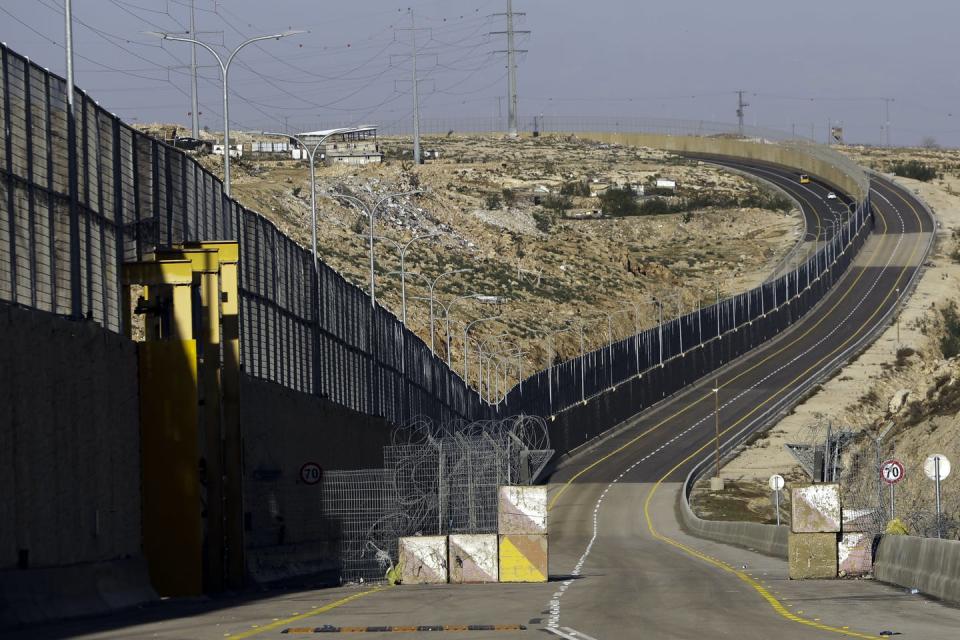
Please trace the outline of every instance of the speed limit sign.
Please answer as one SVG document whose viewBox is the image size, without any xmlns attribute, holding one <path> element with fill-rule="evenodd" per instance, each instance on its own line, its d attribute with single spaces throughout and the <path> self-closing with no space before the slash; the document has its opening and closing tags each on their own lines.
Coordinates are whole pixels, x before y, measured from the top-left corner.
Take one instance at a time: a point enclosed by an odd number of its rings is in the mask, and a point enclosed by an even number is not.
<svg viewBox="0 0 960 640">
<path fill-rule="evenodd" d="M 322 477 L 322 469 L 318 464 L 311 462 L 307 462 L 300 467 L 300 478 L 303 483 L 309 485 L 313 485 L 319 483 Z"/>
<path fill-rule="evenodd" d="M 897 483 L 904 478 L 904 466 L 899 460 L 891 459 L 883 462 L 880 467 L 881 479 L 886 483 L 890 485 L 898 484 Z"/>
</svg>

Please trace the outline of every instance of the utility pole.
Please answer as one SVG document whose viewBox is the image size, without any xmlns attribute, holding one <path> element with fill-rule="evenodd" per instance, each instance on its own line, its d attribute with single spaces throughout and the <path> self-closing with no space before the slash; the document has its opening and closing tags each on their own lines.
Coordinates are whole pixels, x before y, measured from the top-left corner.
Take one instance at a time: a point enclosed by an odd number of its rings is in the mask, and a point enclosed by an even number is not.
<svg viewBox="0 0 960 640">
<path fill-rule="evenodd" d="M 411 27 L 411 37 L 412 73 L 413 117 L 414 161 L 418 166 L 421 162 L 420 134 L 419 103 L 419 90 L 417 72 L 416 30 L 415 25 L 414 12 L 412 8 L 410 9 Z"/>
<path fill-rule="evenodd" d="M 883 131 L 884 131 L 885 142 L 885 146 L 889 147 L 891 145 L 890 128 L 890 120 L 889 109 L 890 103 L 896 101 L 892 98 L 881 98 L 885 104 L 885 115 Z"/>
<path fill-rule="evenodd" d="M 71 275 L 70 281 L 71 315 L 74 319 L 82 319 L 82 286 L 80 272 L 80 234 L 78 201 L 79 195 L 79 186 L 76 153 L 76 131 L 72 23 L 72 0 L 64 0 L 65 31 L 66 77 L 67 105 L 67 145 L 69 202 L 70 257 Z"/>
<path fill-rule="evenodd" d="M 191 104 L 192 126 L 192 137 L 198 140 L 200 127 L 199 122 L 198 83 L 197 65 L 196 48 L 196 44 L 191 44 Z M 190 38 L 196 38 L 195 19 L 195 0 L 191 0 L 190 5 Z"/>
<path fill-rule="evenodd" d="M 744 127 L 744 123 L 745 107 L 749 106 L 749 103 L 744 102 L 743 98 L 745 91 L 741 90 L 737 90 L 738 100 L 738 104 L 736 112 L 738 120 L 738 131 L 740 136 L 743 137 Z"/>
<path fill-rule="evenodd" d="M 508 83 L 508 134 L 512 137 L 518 136 L 518 99 L 517 95 L 516 58 L 516 53 L 526 53 L 528 50 L 517 50 L 515 46 L 515 35 L 520 34 L 529 34 L 531 31 L 517 31 L 514 27 L 514 16 L 523 16 L 527 14 L 514 12 L 512 0 L 507 0 L 507 13 L 493 14 L 493 16 L 506 16 L 507 27 L 506 31 L 491 32 L 491 35 L 507 35 L 507 49 L 495 53 L 507 53 Z"/>
<path fill-rule="evenodd" d="M 420 127 L 419 82 L 418 78 L 417 55 L 416 34 L 418 30 L 415 26 L 415 19 L 412 7 L 409 11 L 411 22 L 411 27 L 394 29 L 397 31 L 411 31 L 412 84 L 413 106 L 413 142 L 414 162 L 419 165 L 422 161 L 421 154 Z M 430 29 L 422 28 L 420 30 L 428 31 Z"/>
</svg>

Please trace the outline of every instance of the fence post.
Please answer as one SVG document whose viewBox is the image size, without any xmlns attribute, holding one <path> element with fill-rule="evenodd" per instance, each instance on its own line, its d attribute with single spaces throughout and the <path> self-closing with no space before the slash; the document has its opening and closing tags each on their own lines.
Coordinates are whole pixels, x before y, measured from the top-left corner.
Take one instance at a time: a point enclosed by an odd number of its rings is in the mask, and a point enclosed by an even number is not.
<svg viewBox="0 0 960 640">
<path fill-rule="evenodd" d="M 67 113 L 68 182 L 69 197 L 70 261 L 71 317 L 75 319 L 82 319 L 82 291 L 80 249 L 80 231 L 78 201 L 79 192 L 77 150 L 77 135 L 76 116 L 74 108 L 68 106 Z M 5 69 L 4 78 L 8 77 Z"/>
</svg>

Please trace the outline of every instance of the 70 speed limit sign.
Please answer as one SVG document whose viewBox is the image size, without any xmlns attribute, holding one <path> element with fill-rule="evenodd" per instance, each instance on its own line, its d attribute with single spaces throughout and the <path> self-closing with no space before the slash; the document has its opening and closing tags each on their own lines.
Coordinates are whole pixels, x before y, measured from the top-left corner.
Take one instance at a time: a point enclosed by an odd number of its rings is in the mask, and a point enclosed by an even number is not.
<svg viewBox="0 0 960 640">
<path fill-rule="evenodd" d="M 881 479 L 887 484 L 892 485 L 896 484 L 903 479 L 905 473 L 903 464 L 899 460 L 893 459 L 884 461 L 881 465 L 880 470 Z"/>
</svg>

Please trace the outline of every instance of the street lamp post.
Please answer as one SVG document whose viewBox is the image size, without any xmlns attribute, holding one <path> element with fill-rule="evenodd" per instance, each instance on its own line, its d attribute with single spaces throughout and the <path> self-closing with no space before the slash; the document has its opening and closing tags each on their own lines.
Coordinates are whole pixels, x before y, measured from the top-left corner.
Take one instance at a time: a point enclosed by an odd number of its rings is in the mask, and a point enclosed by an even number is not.
<svg viewBox="0 0 960 640">
<path fill-rule="evenodd" d="M 434 308 L 435 296 L 434 294 L 436 286 L 442 278 L 459 273 L 471 272 L 473 269 L 465 268 L 445 272 L 436 277 L 432 281 L 422 274 L 416 273 L 410 274 L 423 278 L 427 283 L 430 306 L 430 324 L 431 346 L 431 353 L 435 352 L 435 339 L 434 335 L 435 317 Z"/>
<path fill-rule="evenodd" d="M 386 241 L 392 243 L 398 250 L 400 258 L 400 271 L 390 273 L 399 273 L 401 277 L 402 311 L 402 323 L 406 325 L 407 314 L 405 278 L 406 274 L 405 267 L 405 256 L 408 250 L 413 243 L 419 240 L 442 235 L 441 232 L 430 232 L 432 233 L 416 236 L 407 242 L 403 243 L 387 236 L 375 236 L 375 240 Z"/>
<path fill-rule="evenodd" d="M 581 317 L 576 319 L 579 336 L 580 355 L 581 389 L 581 401 L 585 403 L 585 340 L 584 335 L 585 323 Z"/>
<path fill-rule="evenodd" d="M 719 282 L 716 285 L 716 307 L 717 329 L 717 338 L 719 339 L 721 336 L 721 324 L 720 301 L 720 293 Z M 776 286 L 774 286 L 774 307 L 776 307 Z"/>
<path fill-rule="evenodd" d="M 491 396 L 490 390 L 491 386 L 490 380 L 491 368 L 491 364 L 493 360 L 493 356 L 499 352 L 494 349 L 494 345 L 487 351 L 487 346 L 489 342 L 499 340 L 505 336 L 509 336 L 509 332 L 500 332 L 502 333 L 476 341 L 482 353 L 486 353 L 488 355 L 485 375 L 482 369 L 482 362 L 481 365 L 481 371 L 478 378 L 482 382 L 485 378 L 486 384 L 488 401 Z"/>
<path fill-rule="evenodd" d="M 318 222 L 316 199 L 316 189 L 315 156 L 319 148 L 330 136 L 349 131 L 351 130 L 347 128 L 332 130 L 322 137 L 311 149 L 302 138 L 297 135 L 263 131 L 262 135 L 286 137 L 295 141 L 300 145 L 308 156 L 310 171 L 311 207 L 312 237 L 312 250 L 315 270 L 319 269 L 317 244 Z"/>
<path fill-rule="evenodd" d="M 451 359 L 451 341 L 450 318 L 450 313 L 454 305 L 458 302 L 463 300 L 472 299 L 480 300 L 486 297 L 495 298 L 499 303 L 499 299 L 492 296 L 485 296 L 475 293 L 457 297 L 450 301 L 444 308 L 445 314 L 446 336 L 447 358 L 447 363 L 448 367 L 452 368 Z"/>
<path fill-rule="evenodd" d="M 186 42 L 203 47 L 213 55 L 219 64 L 222 76 L 223 94 L 224 142 L 224 191 L 228 197 L 231 192 L 230 156 L 229 129 L 229 98 L 228 75 L 230 66 L 238 52 L 248 45 L 259 41 L 282 38 L 305 32 L 301 30 L 290 30 L 275 34 L 253 37 L 243 42 L 234 49 L 224 61 L 220 54 L 211 46 L 199 40 L 162 32 L 146 32 L 149 34 L 166 40 Z"/>
<path fill-rule="evenodd" d="M 548 352 L 548 362 L 547 366 L 548 378 L 548 400 L 550 412 L 552 411 L 553 403 L 552 404 L 553 390 L 552 384 L 555 353 L 555 344 L 554 337 L 561 333 L 567 332 L 574 333 L 573 329 L 567 328 L 563 328 L 551 333 L 547 336 Z"/>
<path fill-rule="evenodd" d="M 343 199 L 349 202 L 358 208 L 366 212 L 368 216 L 369 236 L 370 290 L 370 296 L 371 306 L 375 306 L 375 263 L 374 244 L 375 232 L 374 234 L 376 212 L 383 203 L 393 198 L 423 193 L 422 190 L 411 190 L 411 191 L 388 194 L 380 199 L 371 207 L 364 201 L 354 196 L 343 194 L 332 194 L 328 197 Z"/>
<path fill-rule="evenodd" d="M 496 315 L 484 317 L 470 322 L 465 325 L 464 332 L 464 356 L 463 379 L 466 383 L 468 380 L 468 374 L 469 330 L 477 324 L 493 320 L 500 319 L 500 314 Z"/>
</svg>

